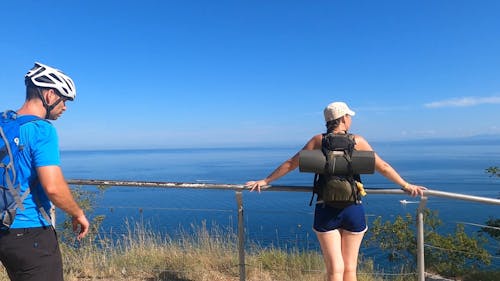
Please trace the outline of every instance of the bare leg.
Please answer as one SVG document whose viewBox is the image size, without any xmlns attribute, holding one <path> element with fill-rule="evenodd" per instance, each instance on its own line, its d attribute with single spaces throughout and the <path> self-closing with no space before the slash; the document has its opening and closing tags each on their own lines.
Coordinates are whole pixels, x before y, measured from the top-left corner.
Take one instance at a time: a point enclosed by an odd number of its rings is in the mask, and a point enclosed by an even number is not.
<svg viewBox="0 0 500 281">
<path fill-rule="evenodd" d="M 344 263 L 344 274 L 343 281 L 356 281 L 357 279 L 356 270 L 357 272 L 358 257 L 359 249 L 365 232 L 359 233 L 353 233 L 342 229 L 340 230 L 342 249 L 342 255 Z"/>
<path fill-rule="evenodd" d="M 342 250 L 342 239 L 341 234 L 339 230 L 335 230 L 327 232 L 316 232 L 317 237 L 320 243 L 325 264 L 327 273 L 326 281 L 342 281 L 344 273 L 344 264 Z"/>
</svg>

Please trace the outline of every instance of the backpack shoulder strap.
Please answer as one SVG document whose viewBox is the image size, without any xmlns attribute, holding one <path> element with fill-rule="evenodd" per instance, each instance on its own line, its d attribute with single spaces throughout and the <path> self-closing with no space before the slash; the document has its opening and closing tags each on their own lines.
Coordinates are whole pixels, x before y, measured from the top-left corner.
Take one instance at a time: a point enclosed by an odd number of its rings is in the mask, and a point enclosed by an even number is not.
<svg viewBox="0 0 500 281">
<path fill-rule="evenodd" d="M 37 116 L 33 115 L 16 115 L 15 120 L 18 122 L 19 126 L 23 125 L 30 122 L 39 120 L 43 120 L 47 122 L 49 122 L 48 121 Z"/>
<path fill-rule="evenodd" d="M 16 111 L 10 110 L 6 110 L 0 114 L 0 117 L 3 123 L 14 121 L 20 126 L 24 124 L 32 121 L 41 120 L 49 121 L 46 120 L 34 115 L 19 115 Z"/>
<path fill-rule="evenodd" d="M 309 206 L 312 206 L 312 203 L 314 199 L 314 195 L 317 194 L 318 196 L 318 190 L 316 190 L 320 187 L 318 187 L 319 175 L 317 172 L 314 177 L 313 185 L 312 194 L 310 201 Z"/>
</svg>

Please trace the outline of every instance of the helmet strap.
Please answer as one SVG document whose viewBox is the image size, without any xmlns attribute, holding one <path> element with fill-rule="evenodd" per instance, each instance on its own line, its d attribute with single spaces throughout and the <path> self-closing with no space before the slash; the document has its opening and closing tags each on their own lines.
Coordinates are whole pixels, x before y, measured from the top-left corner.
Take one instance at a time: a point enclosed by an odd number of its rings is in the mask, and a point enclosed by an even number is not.
<svg viewBox="0 0 500 281">
<path fill-rule="evenodd" d="M 47 119 L 50 117 L 50 113 L 60 102 L 64 100 L 64 98 L 60 97 L 56 102 L 51 105 L 48 104 L 43 96 L 42 92 L 39 87 L 38 89 L 37 87 L 38 94 L 46 111 L 45 119 Z"/>
</svg>

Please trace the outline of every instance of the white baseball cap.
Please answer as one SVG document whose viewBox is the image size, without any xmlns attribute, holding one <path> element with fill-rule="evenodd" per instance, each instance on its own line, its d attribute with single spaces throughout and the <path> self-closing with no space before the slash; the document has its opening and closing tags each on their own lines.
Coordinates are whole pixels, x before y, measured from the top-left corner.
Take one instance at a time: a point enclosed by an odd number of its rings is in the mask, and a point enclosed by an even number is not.
<svg viewBox="0 0 500 281">
<path fill-rule="evenodd" d="M 324 109 L 324 113 L 325 121 L 327 122 L 340 118 L 347 114 L 351 116 L 355 116 L 355 112 L 350 109 L 345 102 L 334 102 L 330 104 Z"/>
</svg>

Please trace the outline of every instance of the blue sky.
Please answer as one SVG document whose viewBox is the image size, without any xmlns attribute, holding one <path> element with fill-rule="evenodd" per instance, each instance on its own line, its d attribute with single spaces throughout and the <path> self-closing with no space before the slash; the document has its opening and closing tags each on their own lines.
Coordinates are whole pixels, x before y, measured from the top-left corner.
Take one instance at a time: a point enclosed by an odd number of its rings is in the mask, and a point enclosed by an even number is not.
<svg viewBox="0 0 500 281">
<path fill-rule="evenodd" d="M 500 134 L 500 1 L 447 0 L 415 1 L 144 1 L 69 1 L 9 1 L 3 3 L 0 12 L 0 54 L 2 63 L 0 104 L 2 108 L 18 108 L 24 99 L 24 74 L 37 61 L 59 68 L 72 77 L 77 85 L 77 97 L 60 120 L 55 122 L 63 149 L 193 147 L 263 145 L 302 145 L 313 135 L 324 130 L 322 110 L 330 102 L 344 100 L 357 112 L 351 131 L 362 135 L 370 141 L 472 136 L 484 134 Z"/>
</svg>

